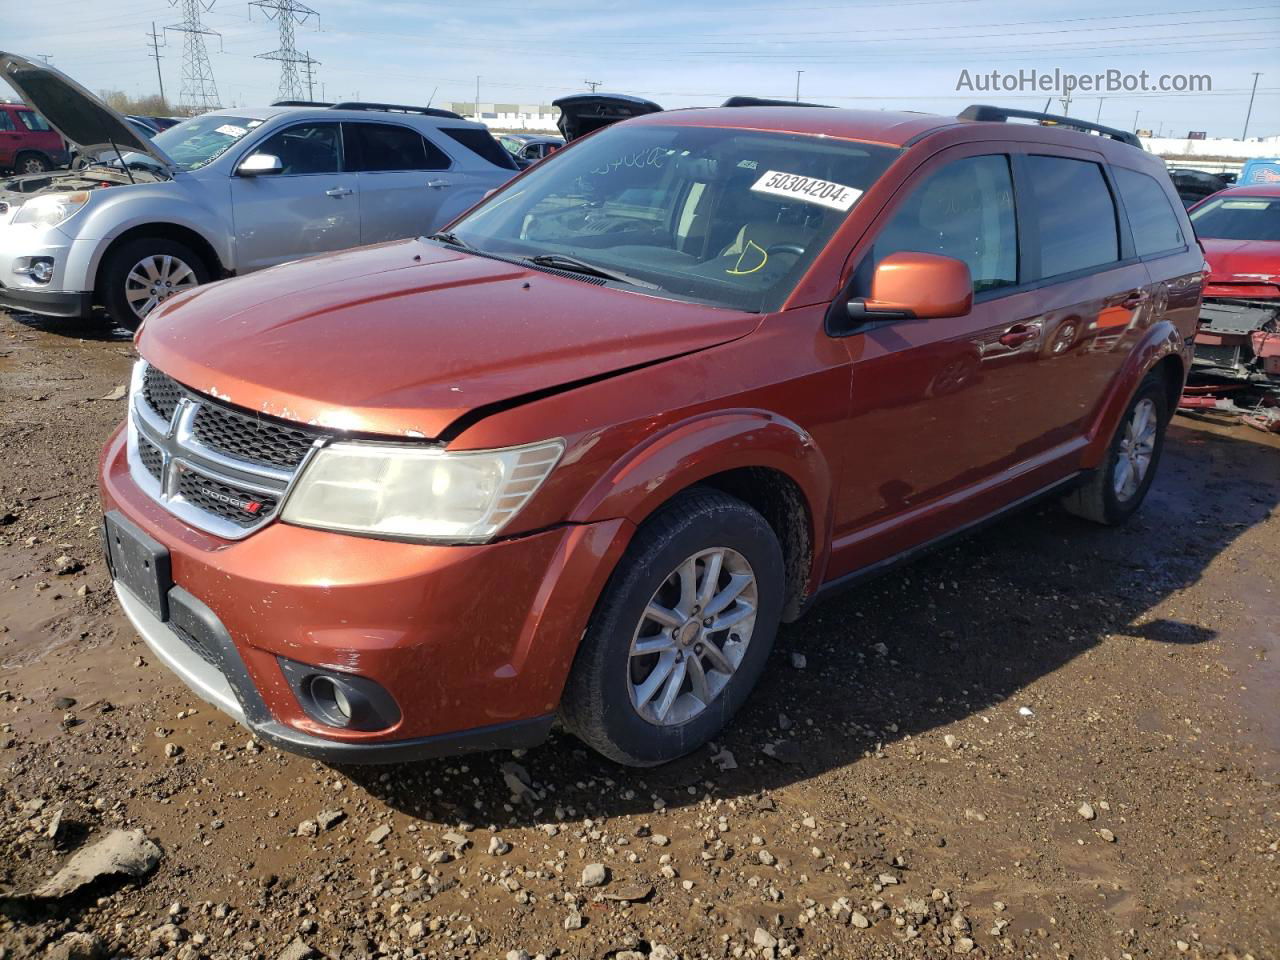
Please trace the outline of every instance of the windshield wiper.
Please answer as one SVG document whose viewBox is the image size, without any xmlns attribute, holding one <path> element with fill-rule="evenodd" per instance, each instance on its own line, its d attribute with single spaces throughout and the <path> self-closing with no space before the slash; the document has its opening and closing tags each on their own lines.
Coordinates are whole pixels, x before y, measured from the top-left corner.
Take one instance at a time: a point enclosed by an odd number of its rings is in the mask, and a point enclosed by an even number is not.
<svg viewBox="0 0 1280 960">
<path fill-rule="evenodd" d="M 458 237 L 455 233 L 449 232 L 437 232 L 429 237 L 429 239 L 439 241 L 447 244 L 465 249 L 473 249 L 470 244 Z"/>
<path fill-rule="evenodd" d="M 622 272 L 604 268 L 572 256 L 561 254 L 542 254 L 523 258 L 533 264 L 550 268 L 585 274 L 650 289 L 659 289 L 657 285 L 636 278 Z"/>
</svg>

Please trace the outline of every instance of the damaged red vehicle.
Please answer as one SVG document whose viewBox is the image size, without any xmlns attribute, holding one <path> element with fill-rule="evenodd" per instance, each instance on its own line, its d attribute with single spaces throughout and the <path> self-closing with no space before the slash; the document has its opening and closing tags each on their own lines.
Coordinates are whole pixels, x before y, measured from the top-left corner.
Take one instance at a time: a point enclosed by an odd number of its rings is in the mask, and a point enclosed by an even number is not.
<svg viewBox="0 0 1280 960">
<path fill-rule="evenodd" d="M 1280 433 L 1280 185 L 1251 184 L 1223 190 L 1193 207 L 1188 212 L 1210 267 L 1195 346 L 1193 366 L 1188 386 L 1180 405 L 1184 409 L 1218 409 L 1241 414 L 1248 424 Z"/>
</svg>

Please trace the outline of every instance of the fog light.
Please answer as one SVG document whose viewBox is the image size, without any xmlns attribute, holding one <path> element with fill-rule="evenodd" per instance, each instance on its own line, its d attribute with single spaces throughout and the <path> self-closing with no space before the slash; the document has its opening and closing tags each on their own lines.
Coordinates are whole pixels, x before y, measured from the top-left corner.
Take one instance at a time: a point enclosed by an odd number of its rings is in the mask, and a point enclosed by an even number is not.
<svg viewBox="0 0 1280 960">
<path fill-rule="evenodd" d="M 400 719 L 399 707 L 389 693 L 377 683 L 369 678 L 351 674 L 332 672 L 279 657 L 277 661 L 304 711 L 313 719 L 332 727 L 368 731 L 382 730 L 394 726 Z"/>
<path fill-rule="evenodd" d="M 31 259 L 27 272 L 32 279 L 39 283 L 47 283 L 52 279 L 54 271 L 54 263 L 52 258 L 44 257 L 36 257 Z"/>
</svg>

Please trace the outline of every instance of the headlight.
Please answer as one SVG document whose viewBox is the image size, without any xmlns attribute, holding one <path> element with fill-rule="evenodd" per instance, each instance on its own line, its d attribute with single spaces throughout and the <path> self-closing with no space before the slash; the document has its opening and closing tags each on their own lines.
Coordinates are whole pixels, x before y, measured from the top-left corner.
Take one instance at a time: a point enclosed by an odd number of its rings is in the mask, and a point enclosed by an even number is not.
<svg viewBox="0 0 1280 960">
<path fill-rule="evenodd" d="M 12 220 L 13 224 L 33 224 L 45 226 L 55 226 L 66 220 L 86 204 L 90 195 L 86 190 L 71 193 L 47 194 L 35 197 L 23 203 Z"/>
<path fill-rule="evenodd" d="M 450 453 L 438 448 L 351 442 L 335 443 L 316 451 L 284 505 L 282 521 L 297 525 L 396 538 L 453 542 L 482 542 L 494 538 L 527 502 L 557 464 L 565 445 L 559 439 L 531 445 L 497 450 Z"/>
</svg>

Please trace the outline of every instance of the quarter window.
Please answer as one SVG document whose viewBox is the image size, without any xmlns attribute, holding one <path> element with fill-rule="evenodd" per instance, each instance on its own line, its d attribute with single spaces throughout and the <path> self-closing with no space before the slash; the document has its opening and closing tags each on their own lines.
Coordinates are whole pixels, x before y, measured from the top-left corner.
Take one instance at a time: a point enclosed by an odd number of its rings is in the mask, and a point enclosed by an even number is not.
<svg viewBox="0 0 1280 960">
<path fill-rule="evenodd" d="M 1033 155 L 1026 158 L 1031 192 L 1038 210 L 1041 276 L 1047 278 L 1105 265 L 1119 260 L 1119 250 L 1116 207 L 1101 168 L 1097 163 L 1061 157 Z"/>
<path fill-rule="evenodd" d="M 335 123 L 320 123 L 291 126 L 269 138 L 256 152 L 277 156 L 281 161 L 283 175 L 327 174 L 340 172 L 341 167 L 339 125 Z"/>
<path fill-rule="evenodd" d="M 24 126 L 29 130 L 37 132 L 50 132 L 50 128 L 44 118 L 30 110 L 19 110 L 15 112 Z"/>
<path fill-rule="evenodd" d="M 347 167 L 348 171 L 369 172 L 435 170 L 447 169 L 450 165 L 449 158 L 438 148 L 428 142 L 416 131 L 400 125 L 376 123 L 349 123 L 344 125 L 347 151 Z"/>
<path fill-rule="evenodd" d="M 1113 172 L 1127 215 L 1138 256 L 1147 256 L 1181 249 L 1186 246 L 1181 226 L 1165 191 L 1155 179 L 1145 174 L 1113 166 Z"/>
<path fill-rule="evenodd" d="M 1018 282 L 1018 245 L 1012 181 L 1008 159 L 1003 154 L 959 159 L 927 176 L 925 180 L 915 187 L 874 242 L 870 258 L 864 261 L 858 278 L 868 284 L 875 264 L 891 253 L 908 251 L 940 254 L 964 261 L 969 267 L 976 293 L 1014 285 Z"/>
<path fill-rule="evenodd" d="M 11 131 L 15 129 L 10 113 L 6 110 L 0 109 L 0 130 Z"/>
</svg>

